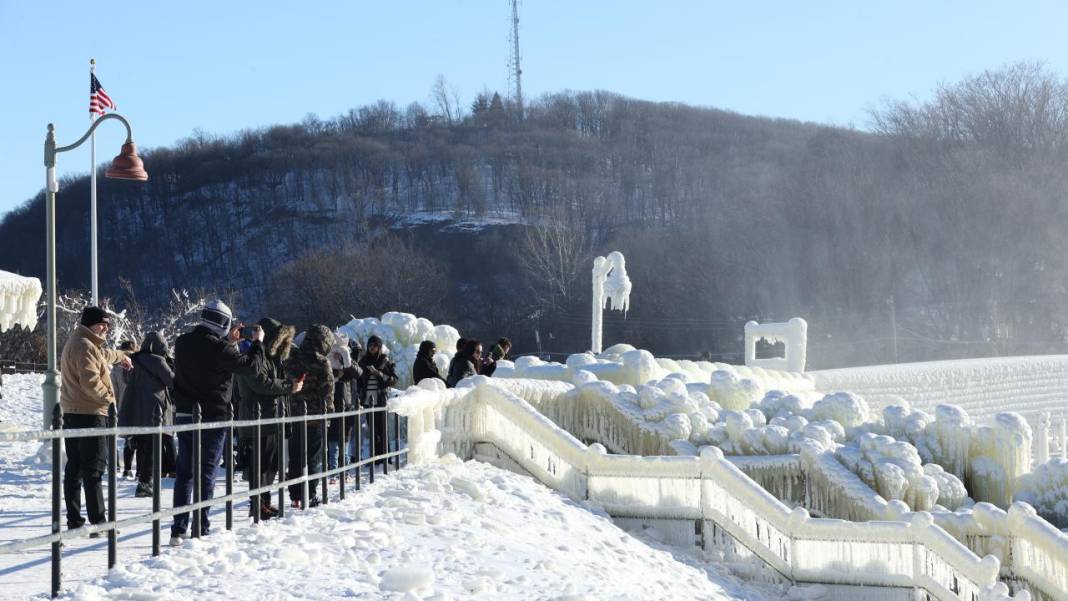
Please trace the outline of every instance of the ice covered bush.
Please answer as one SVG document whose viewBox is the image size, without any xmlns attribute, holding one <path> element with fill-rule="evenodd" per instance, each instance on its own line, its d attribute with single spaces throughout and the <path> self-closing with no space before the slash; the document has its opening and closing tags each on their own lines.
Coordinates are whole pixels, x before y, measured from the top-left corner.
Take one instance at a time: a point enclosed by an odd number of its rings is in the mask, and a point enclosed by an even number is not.
<svg viewBox="0 0 1068 601">
<path fill-rule="evenodd" d="M 433 360 L 444 376 L 455 350 L 455 345 L 460 336 L 456 329 L 448 325 L 436 325 L 424 318 L 418 318 L 412 314 L 397 312 L 387 312 L 379 319 L 374 318 L 354 319 L 336 329 L 352 340 L 357 340 L 365 349 L 367 340 L 372 334 L 383 339 L 383 350 L 389 353 L 396 366 L 396 371 L 398 378 L 398 388 L 405 388 L 412 383 L 412 368 L 419 344 L 425 340 L 433 340 L 438 350 Z"/>
<path fill-rule="evenodd" d="M 1032 505 L 1039 515 L 1058 528 L 1068 528 L 1068 460 L 1061 458 L 1055 458 L 1038 466 L 1033 472 L 1025 474 L 1018 479 L 1014 500 L 1026 502 Z"/>
</svg>

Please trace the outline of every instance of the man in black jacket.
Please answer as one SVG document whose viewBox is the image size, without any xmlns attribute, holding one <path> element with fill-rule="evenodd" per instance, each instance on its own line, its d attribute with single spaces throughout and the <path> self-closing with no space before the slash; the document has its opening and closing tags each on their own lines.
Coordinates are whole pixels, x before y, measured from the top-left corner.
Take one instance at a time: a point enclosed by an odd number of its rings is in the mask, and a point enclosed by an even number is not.
<svg viewBox="0 0 1068 601">
<path fill-rule="evenodd" d="M 334 412 L 334 377 L 327 354 L 334 341 L 332 331 L 320 324 L 314 324 L 307 330 L 301 343 L 285 363 L 285 369 L 288 376 L 294 379 L 303 381 L 303 390 L 292 397 L 291 403 L 293 416 L 320 415 Z M 293 423 L 293 433 L 288 440 L 288 479 L 320 473 L 323 468 L 323 456 L 326 432 L 325 424 L 320 420 L 311 420 L 305 424 Z M 308 496 L 304 497 L 305 483 L 290 485 L 289 494 L 294 507 L 317 506 L 320 501 L 316 493 L 318 478 L 306 481 Z"/>
<path fill-rule="evenodd" d="M 288 359 L 295 332 L 294 326 L 284 325 L 274 319 L 264 318 L 257 322 L 264 332 L 264 343 L 265 359 L 253 375 L 240 375 L 235 382 L 239 398 L 239 418 L 243 420 L 263 419 L 284 416 L 287 412 L 290 394 L 299 393 L 303 387 L 302 383 L 286 377 L 283 363 Z M 267 425 L 260 428 L 259 442 L 260 448 L 260 468 L 258 474 L 254 468 L 254 456 L 257 439 L 254 427 L 244 428 L 240 435 L 242 441 L 249 441 L 246 460 L 246 472 L 249 476 L 250 488 L 256 488 L 271 484 L 278 471 L 280 443 L 277 425 Z M 260 518 L 269 519 L 277 516 L 278 508 L 270 504 L 271 492 L 264 492 L 250 502 L 250 515 L 254 514 L 256 507 L 253 503 L 260 505 Z"/>
<path fill-rule="evenodd" d="M 200 324 L 176 340 L 175 350 L 174 400 L 176 411 L 175 424 L 191 424 L 198 410 L 203 422 L 226 421 L 232 417 L 231 397 L 233 374 L 250 375 L 256 373 L 264 359 L 263 330 L 257 325 L 251 348 L 242 356 L 235 345 L 240 338 L 240 324 L 233 319 L 230 309 L 222 301 L 208 302 L 202 311 Z M 201 431 L 200 461 L 202 501 L 213 498 L 216 467 L 220 464 L 228 428 Z M 192 492 L 192 465 L 194 433 L 190 431 L 178 432 L 177 475 L 174 486 L 174 508 L 190 504 Z M 187 534 L 189 513 L 175 514 L 171 532 L 171 545 L 178 545 Z M 201 536 L 209 532 L 208 509 L 202 508 L 200 516 Z"/>
</svg>

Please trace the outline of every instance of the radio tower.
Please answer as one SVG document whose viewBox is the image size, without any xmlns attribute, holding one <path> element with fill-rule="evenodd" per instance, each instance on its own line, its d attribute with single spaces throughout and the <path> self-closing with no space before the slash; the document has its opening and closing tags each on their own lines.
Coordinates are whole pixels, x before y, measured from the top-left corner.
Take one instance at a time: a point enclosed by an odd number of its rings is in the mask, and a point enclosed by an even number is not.
<svg viewBox="0 0 1068 601">
<path fill-rule="evenodd" d="M 511 0 L 512 14 L 511 51 L 509 70 L 509 79 L 514 81 L 515 93 L 514 99 L 517 107 L 519 118 L 522 119 L 524 110 L 522 91 L 521 78 L 522 71 L 520 64 L 519 37 L 519 23 L 518 0 Z"/>
</svg>

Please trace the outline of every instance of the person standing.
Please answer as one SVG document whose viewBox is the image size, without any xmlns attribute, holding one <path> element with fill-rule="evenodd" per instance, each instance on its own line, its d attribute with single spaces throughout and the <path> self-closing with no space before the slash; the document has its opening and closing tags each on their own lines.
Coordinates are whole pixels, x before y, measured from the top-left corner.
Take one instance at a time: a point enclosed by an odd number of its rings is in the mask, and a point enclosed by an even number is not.
<svg viewBox="0 0 1068 601">
<path fill-rule="evenodd" d="M 245 420 L 284 417 L 284 408 L 289 405 L 289 395 L 300 392 L 303 387 L 302 383 L 286 376 L 284 365 L 290 354 L 295 328 L 281 323 L 271 318 L 262 318 L 258 324 L 264 332 L 264 343 L 265 359 L 255 374 L 239 376 L 236 381 L 240 399 L 239 418 Z M 246 464 L 250 485 L 253 489 L 272 484 L 278 471 L 280 443 L 277 426 L 261 426 L 258 439 L 260 448 L 260 468 L 258 473 L 253 469 L 256 438 L 254 427 L 247 427 L 241 434 L 241 441 L 248 441 Z M 271 493 L 266 491 L 251 499 L 249 512 L 252 516 L 256 507 L 251 503 L 259 503 L 261 519 L 270 519 L 277 516 L 279 512 L 271 503 Z"/>
<path fill-rule="evenodd" d="M 285 363 L 286 375 L 294 380 L 303 382 L 303 389 L 291 397 L 292 416 L 321 415 L 334 411 L 334 378 L 327 354 L 333 345 L 333 333 L 325 326 L 316 323 L 306 331 L 299 347 Z M 322 471 L 325 439 L 324 425 L 321 419 L 308 421 L 306 429 L 299 421 L 292 424 L 293 432 L 288 441 L 288 466 L 287 479 L 297 478 L 304 474 L 305 465 L 309 476 Z M 300 507 L 304 497 L 304 483 L 290 485 L 289 494 L 293 507 Z M 316 493 L 318 479 L 311 479 L 307 484 L 309 494 L 305 505 L 315 507 L 320 501 Z"/>
<path fill-rule="evenodd" d="M 120 427 L 153 427 L 172 424 L 172 394 L 174 371 L 167 359 L 169 348 L 161 333 L 151 332 L 146 335 L 139 351 L 131 357 L 134 367 L 130 372 L 126 383 L 124 397 L 120 404 L 118 420 Z M 131 436 L 136 453 L 137 479 L 136 497 L 152 497 L 152 477 L 154 434 Z"/>
<path fill-rule="evenodd" d="M 435 379 L 445 382 L 433 360 L 437 350 L 434 341 L 424 340 L 420 345 L 413 366 L 413 381 L 416 385 L 421 381 L 428 378 Z"/>
<path fill-rule="evenodd" d="M 489 354 L 483 358 L 479 373 L 488 376 L 492 376 L 497 367 L 497 362 L 506 358 L 511 349 L 512 345 L 511 341 L 505 337 L 501 337 L 491 349 Z"/>
<path fill-rule="evenodd" d="M 398 379 L 395 373 L 395 365 L 388 357 L 381 340 L 378 336 L 371 336 L 368 340 L 366 352 L 359 365 L 362 371 L 361 378 L 361 405 L 366 408 L 375 407 L 385 407 L 389 388 L 395 385 Z M 388 452 L 388 419 L 385 411 L 377 411 L 370 414 L 374 431 L 372 455 L 381 455 Z M 384 459 L 379 462 L 384 464 Z"/>
<path fill-rule="evenodd" d="M 230 420 L 233 414 L 231 403 L 233 374 L 250 375 L 255 373 L 264 359 L 263 330 L 258 325 L 254 329 L 252 345 L 246 354 L 241 354 L 235 345 L 240 338 L 241 323 L 235 321 L 229 308 L 222 301 L 214 300 L 207 303 L 201 313 L 200 324 L 175 341 L 175 376 L 174 380 L 175 424 L 193 424 L 197 409 L 203 422 Z M 216 468 L 220 465 L 228 428 L 201 430 L 200 464 L 202 500 L 213 499 Z M 177 473 L 174 486 L 173 506 L 177 508 L 190 504 L 192 493 L 194 431 L 178 432 Z M 170 544 L 177 547 L 187 535 L 190 513 L 174 515 Z M 201 508 L 200 536 L 210 532 L 208 508 Z"/>
<path fill-rule="evenodd" d="M 121 365 L 114 365 L 111 370 L 111 377 L 117 405 L 117 410 L 121 413 L 125 392 L 130 371 Z M 135 461 L 136 441 L 133 437 L 128 436 L 123 438 L 122 459 L 123 478 L 129 479 Z M 119 346 L 119 350 L 129 355 L 137 350 L 133 342 L 125 339 Z"/>
<path fill-rule="evenodd" d="M 467 339 L 462 350 L 455 355 L 450 363 L 449 372 L 446 381 L 446 385 L 450 388 L 455 387 L 462 379 L 472 376 L 478 375 L 478 367 L 481 363 L 482 353 L 482 346 L 479 340 L 475 339 Z"/>
<path fill-rule="evenodd" d="M 113 365 L 131 366 L 130 359 L 123 352 L 104 348 L 106 332 L 110 326 L 110 317 L 100 307 L 90 306 L 82 311 L 79 324 L 64 345 L 60 365 L 62 381 L 60 398 L 64 429 L 97 428 L 106 427 L 109 407 L 116 402 L 110 370 Z M 68 528 L 73 529 L 83 526 L 85 522 L 81 515 L 81 490 L 84 486 L 86 500 L 86 516 L 91 524 L 103 523 L 107 520 L 101 478 L 107 464 L 105 435 L 65 439 L 66 462 L 63 485 Z"/>
<path fill-rule="evenodd" d="M 355 409 L 352 391 L 352 382 L 360 376 L 360 367 L 353 365 L 348 338 L 345 334 L 336 333 L 334 344 L 331 348 L 328 356 L 334 378 L 334 412 L 347 412 Z M 338 468 L 341 453 L 345 451 L 341 447 L 343 433 L 346 440 L 351 440 L 351 433 L 356 422 L 356 416 L 342 417 L 330 419 L 327 438 L 327 471 Z M 329 484 L 336 483 L 336 476 L 330 476 Z"/>
</svg>

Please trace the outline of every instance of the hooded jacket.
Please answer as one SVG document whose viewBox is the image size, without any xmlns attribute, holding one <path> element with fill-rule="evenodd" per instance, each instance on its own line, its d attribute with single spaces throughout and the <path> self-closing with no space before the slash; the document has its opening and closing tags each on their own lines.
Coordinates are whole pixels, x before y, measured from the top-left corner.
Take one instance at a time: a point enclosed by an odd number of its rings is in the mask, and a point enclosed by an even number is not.
<svg viewBox="0 0 1068 601">
<path fill-rule="evenodd" d="M 417 384 L 424 379 L 434 378 L 445 382 L 437 367 L 429 353 L 430 349 L 434 348 L 432 343 L 428 341 L 424 341 L 420 346 L 418 353 L 413 364 L 413 382 Z"/>
<path fill-rule="evenodd" d="M 333 333 L 325 326 L 317 324 L 312 326 L 306 331 L 300 346 L 285 363 L 285 370 L 288 377 L 295 380 L 303 374 L 305 378 L 302 391 L 292 396 L 292 415 L 304 415 L 306 410 L 308 415 L 330 413 L 334 411 L 334 378 L 327 354 L 333 343 Z"/>
<path fill-rule="evenodd" d="M 233 413 L 231 406 L 232 385 L 233 375 L 250 375 L 255 373 L 264 356 L 264 348 L 261 342 L 254 342 L 247 353 L 243 355 L 238 352 L 236 345 L 202 325 L 198 325 L 192 331 L 182 335 L 175 341 L 175 377 L 174 398 L 177 413 L 192 414 L 194 405 L 200 403 L 203 421 L 217 421 L 229 418 Z"/>
<path fill-rule="evenodd" d="M 68 339 L 63 349 L 60 366 L 62 381 L 60 392 L 60 403 L 65 413 L 108 416 L 108 406 L 116 401 L 110 371 L 111 366 L 122 361 L 126 354 L 120 351 L 103 348 L 104 339 L 91 331 L 88 327 L 79 325 Z"/>
<path fill-rule="evenodd" d="M 284 365 L 289 356 L 295 330 L 293 326 L 288 326 L 269 318 L 260 319 L 259 324 L 264 331 L 264 359 L 257 367 L 255 373 L 238 376 L 235 382 L 238 396 L 238 417 L 242 420 L 250 420 L 260 418 L 281 417 L 278 410 L 278 400 L 282 399 L 284 410 L 288 413 L 289 397 L 294 381 L 286 376 Z M 263 427 L 260 436 L 265 436 L 276 431 L 276 427 Z"/>
<path fill-rule="evenodd" d="M 157 332 L 150 332 L 145 338 L 139 351 L 131 356 L 133 367 L 128 376 L 118 418 L 120 427 L 148 427 L 173 424 L 173 408 L 171 397 L 174 373 L 167 356 L 169 349 L 164 338 Z"/>
</svg>

